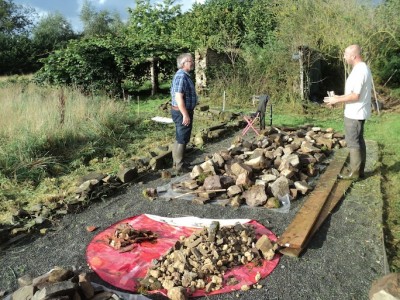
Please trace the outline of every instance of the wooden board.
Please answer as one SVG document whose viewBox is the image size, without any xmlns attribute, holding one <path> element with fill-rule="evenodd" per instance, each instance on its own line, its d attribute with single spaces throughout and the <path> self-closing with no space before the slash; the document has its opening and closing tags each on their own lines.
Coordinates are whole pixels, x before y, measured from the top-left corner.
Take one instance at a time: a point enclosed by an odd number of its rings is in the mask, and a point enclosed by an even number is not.
<svg viewBox="0 0 400 300">
<path fill-rule="evenodd" d="M 348 156 L 348 150 L 344 148 L 336 151 L 331 162 L 325 171 L 320 177 L 317 185 L 312 193 L 308 196 L 303 205 L 285 231 L 277 241 L 280 246 L 294 248 L 302 248 L 304 245 L 313 229 L 314 225 L 317 221 L 320 214 L 337 180 L 337 176 L 341 170 Z"/>
<path fill-rule="evenodd" d="M 339 180 L 334 186 L 322 210 L 307 239 L 304 244 L 301 248 L 284 248 L 279 251 L 285 255 L 294 257 L 298 257 L 308 244 L 311 240 L 313 236 L 321 226 L 339 202 L 343 197 L 346 191 L 353 182 L 349 180 Z"/>
</svg>

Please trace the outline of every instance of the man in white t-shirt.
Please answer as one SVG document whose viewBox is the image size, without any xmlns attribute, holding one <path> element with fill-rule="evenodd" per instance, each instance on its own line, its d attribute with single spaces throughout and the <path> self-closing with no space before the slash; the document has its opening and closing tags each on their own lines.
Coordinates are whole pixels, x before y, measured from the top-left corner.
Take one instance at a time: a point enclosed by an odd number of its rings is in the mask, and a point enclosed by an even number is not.
<svg viewBox="0 0 400 300">
<path fill-rule="evenodd" d="M 339 174 L 339 178 L 343 179 L 356 180 L 364 177 L 364 171 L 366 159 L 366 147 L 364 137 L 364 126 L 365 120 L 369 118 L 371 114 L 371 100 L 372 78 L 371 72 L 369 68 L 362 59 L 361 53 L 361 49 L 359 45 L 350 45 L 345 49 L 344 56 L 346 63 L 352 66 L 352 70 L 346 82 L 344 95 L 325 98 L 324 101 L 330 107 L 337 103 L 345 103 L 344 118 L 345 136 L 350 155 L 350 169 L 348 174 Z"/>
</svg>

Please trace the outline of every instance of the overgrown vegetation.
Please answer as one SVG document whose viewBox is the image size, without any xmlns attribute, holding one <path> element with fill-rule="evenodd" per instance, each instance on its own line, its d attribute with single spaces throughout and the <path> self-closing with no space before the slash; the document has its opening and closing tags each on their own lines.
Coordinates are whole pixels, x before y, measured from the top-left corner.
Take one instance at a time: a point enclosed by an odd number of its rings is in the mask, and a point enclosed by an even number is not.
<svg viewBox="0 0 400 300">
<path fill-rule="evenodd" d="M 165 135 L 159 138 L 157 130 L 162 128 L 156 124 L 149 125 L 147 103 L 141 102 L 130 104 L 119 101 L 110 101 L 106 98 L 84 96 L 75 89 L 61 88 L 39 88 L 32 84 L 12 84 L 2 86 L 0 101 L 2 108 L 0 112 L 0 175 L 0 222 L 10 222 L 9 212 L 14 212 L 20 208 L 44 201 L 61 199 L 67 196 L 76 178 L 89 170 L 100 170 L 112 174 L 116 172 L 120 163 L 131 156 L 142 154 L 156 144 L 152 141 L 157 138 L 159 143 L 165 142 L 171 135 Z M 152 103 L 152 108 L 166 99 L 160 99 Z"/>
</svg>

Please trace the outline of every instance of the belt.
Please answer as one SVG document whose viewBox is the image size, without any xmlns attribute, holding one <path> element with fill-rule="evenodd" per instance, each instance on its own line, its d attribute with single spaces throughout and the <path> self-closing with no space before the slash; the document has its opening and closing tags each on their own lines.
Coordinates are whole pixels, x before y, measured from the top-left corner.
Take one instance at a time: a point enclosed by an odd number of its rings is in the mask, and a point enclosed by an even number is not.
<svg viewBox="0 0 400 300">
<path fill-rule="evenodd" d="M 177 111 L 179 111 L 179 107 L 177 106 L 171 106 L 171 109 Z M 193 110 L 194 109 L 191 110 L 187 109 L 188 112 L 192 112 Z"/>
</svg>

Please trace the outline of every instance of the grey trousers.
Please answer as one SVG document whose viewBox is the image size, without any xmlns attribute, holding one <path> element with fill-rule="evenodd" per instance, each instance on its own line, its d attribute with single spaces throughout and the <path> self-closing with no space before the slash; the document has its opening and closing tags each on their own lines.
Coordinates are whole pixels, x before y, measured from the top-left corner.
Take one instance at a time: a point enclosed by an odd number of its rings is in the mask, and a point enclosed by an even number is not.
<svg viewBox="0 0 400 300">
<path fill-rule="evenodd" d="M 348 148 L 351 149 L 358 150 L 361 158 L 361 163 L 359 169 L 359 173 L 360 177 L 364 177 L 364 171 L 366 163 L 366 146 L 364 138 L 364 126 L 365 120 L 358 120 L 350 119 L 345 117 L 344 120 L 345 134 L 345 138 Z"/>
<path fill-rule="evenodd" d="M 359 120 L 351 119 L 344 117 L 345 138 L 348 148 L 356 149 L 360 149 L 361 151 L 365 151 L 366 147 L 364 137 L 364 126 L 365 120 Z"/>
</svg>

